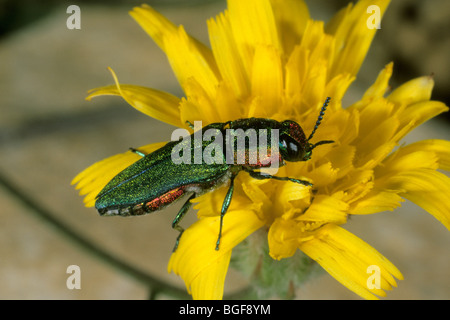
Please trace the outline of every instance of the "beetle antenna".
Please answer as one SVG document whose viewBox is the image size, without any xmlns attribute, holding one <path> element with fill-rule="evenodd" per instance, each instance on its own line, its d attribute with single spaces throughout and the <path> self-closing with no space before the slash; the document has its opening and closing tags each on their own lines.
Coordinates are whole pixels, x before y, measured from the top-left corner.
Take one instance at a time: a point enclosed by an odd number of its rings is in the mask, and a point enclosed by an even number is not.
<svg viewBox="0 0 450 320">
<path fill-rule="evenodd" d="M 313 145 L 311 145 L 311 148 L 310 146 L 309 151 L 313 150 L 316 147 L 320 145 L 326 144 L 330 144 L 336 142 L 332 140 L 322 140 L 324 141 L 319 141 L 319 142 Z"/>
<path fill-rule="evenodd" d="M 312 132 L 307 140 L 311 140 L 315 133 L 323 118 L 325 111 L 328 106 L 329 103 L 331 99 L 331 97 L 327 97 L 322 107 L 317 121 L 316 122 L 315 126 Z"/>
</svg>

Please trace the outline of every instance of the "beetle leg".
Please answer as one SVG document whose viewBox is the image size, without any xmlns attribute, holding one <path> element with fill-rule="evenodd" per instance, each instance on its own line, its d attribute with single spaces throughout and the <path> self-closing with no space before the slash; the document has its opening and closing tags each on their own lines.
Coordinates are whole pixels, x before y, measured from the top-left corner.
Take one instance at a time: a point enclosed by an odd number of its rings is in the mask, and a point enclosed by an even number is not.
<svg viewBox="0 0 450 320">
<path fill-rule="evenodd" d="M 131 152 L 136 153 L 136 154 L 142 156 L 140 157 L 145 157 L 147 154 L 138 150 L 134 148 L 129 148 Z"/>
<path fill-rule="evenodd" d="M 266 175 L 259 172 L 254 171 L 247 169 L 244 168 L 245 171 L 249 173 L 251 177 L 261 180 L 266 179 L 273 179 L 283 181 L 289 181 L 311 187 L 313 186 L 313 184 L 305 180 L 298 179 L 287 177 L 277 177 L 279 176 Z"/>
<path fill-rule="evenodd" d="M 219 250 L 220 241 L 222 236 L 223 219 L 225 214 L 227 211 L 231 202 L 232 197 L 234 190 L 234 179 L 236 175 L 233 175 L 230 179 L 230 185 L 222 206 L 220 220 L 220 226 L 218 238 L 216 243 L 216 247 L 215 250 Z"/>
<path fill-rule="evenodd" d="M 194 129 L 194 125 L 188 120 L 186 120 L 185 123 L 192 129 Z"/>
<path fill-rule="evenodd" d="M 174 219 L 172 223 L 172 228 L 177 230 L 181 233 L 177 237 L 175 245 L 173 249 L 173 252 L 175 252 L 179 244 L 180 239 L 185 229 L 178 225 L 192 204 L 190 201 L 196 197 L 195 193 L 193 193 L 181 208 Z"/>
</svg>

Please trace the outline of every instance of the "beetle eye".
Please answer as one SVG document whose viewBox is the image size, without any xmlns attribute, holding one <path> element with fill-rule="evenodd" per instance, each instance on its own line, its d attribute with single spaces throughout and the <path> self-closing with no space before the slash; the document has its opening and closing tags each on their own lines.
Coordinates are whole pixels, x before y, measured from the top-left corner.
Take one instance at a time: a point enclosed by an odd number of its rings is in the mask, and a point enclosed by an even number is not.
<svg viewBox="0 0 450 320">
<path fill-rule="evenodd" d="M 291 137 L 287 135 L 282 135 L 280 138 L 280 148 L 284 159 L 288 161 L 298 161 L 302 160 L 302 151 L 300 147 L 298 142 Z"/>
</svg>

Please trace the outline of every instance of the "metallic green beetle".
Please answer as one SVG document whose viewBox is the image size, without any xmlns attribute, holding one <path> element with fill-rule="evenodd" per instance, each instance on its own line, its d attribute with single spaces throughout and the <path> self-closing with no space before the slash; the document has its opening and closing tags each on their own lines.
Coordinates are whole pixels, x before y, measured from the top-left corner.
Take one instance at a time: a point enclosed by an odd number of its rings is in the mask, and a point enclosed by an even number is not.
<svg viewBox="0 0 450 320">
<path fill-rule="evenodd" d="M 174 252 L 178 246 L 180 238 L 184 230 L 179 224 L 191 205 L 191 200 L 196 197 L 212 190 L 229 182 L 228 191 L 223 202 L 220 217 L 220 227 L 216 247 L 218 251 L 222 234 L 223 219 L 230 205 L 234 189 L 234 180 L 239 172 L 244 171 L 254 178 L 259 179 L 273 179 L 293 182 L 308 186 L 312 186 L 311 182 L 288 177 L 280 177 L 264 174 L 256 170 L 273 165 L 275 161 L 279 166 L 283 166 L 286 161 L 296 162 L 309 160 L 313 149 L 320 145 L 335 142 L 327 139 L 313 144 L 309 142 L 320 124 L 330 99 L 328 96 L 321 110 L 312 133 L 307 139 L 302 129 L 295 121 L 287 120 L 281 122 L 270 119 L 258 118 L 250 118 L 210 124 L 195 132 L 189 138 L 169 142 L 161 148 L 149 154 L 145 154 L 135 149 L 131 149 L 143 157 L 116 175 L 102 190 L 97 196 L 95 206 L 100 215 L 118 215 L 122 216 L 141 215 L 162 209 L 185 195 L 190 195 L 179 211 L 172 223 L 172 227 L 180 232 L 175 244 Z M 255 149 L 245 145 L 234 148 L 238 138 L 236 135 L 230 137 L 229 130 L 248 132 L 249 129 L 254 130 L 255 134 L 267 133 L 267 140 L 276 141 L 277 145 L 258 144 Z M 207 139 L 195 140 L 199 133 L 203 135 L 212 131 L 216 136 L 215 144 Z M 211 156 L 214 160 L 202 158 L 200 162 L 195 157 L 200 154 L 204 154 L 207 150 L 211 151 Z M 180 156 L 175 150 L 184 150 L 183 157 L 184 161 L 174 163 L 174 156 Z M 226 146 L 217 144 L 217 136 L 228 137 Z M 232 155 L 223 151 L 231 144 Z M 264 154 L 264 157 L 255 157 L 255 153 Z M 235 161 L 239 154 L 243 155 L 240 161 Z M 186 150 L 191 152 L 186 155 Z"/>
</svg>

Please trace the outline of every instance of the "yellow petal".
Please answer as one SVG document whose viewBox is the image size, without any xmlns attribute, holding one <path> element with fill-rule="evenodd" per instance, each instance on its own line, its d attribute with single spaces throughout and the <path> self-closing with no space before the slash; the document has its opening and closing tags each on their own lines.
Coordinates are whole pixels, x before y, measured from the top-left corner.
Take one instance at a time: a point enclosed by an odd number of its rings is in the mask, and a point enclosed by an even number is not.
<svg viewBox="0 0 450 320">
<path fill-rule="evenodd" d="M 384 187 L 387 189 L 397 190 L 401 196 L 415 203 L 431 214 L 450 230 L 450 178 L 443 174 L 432 169 L 428 169 L 419 169 L 398 173 L 392 176 L 384 182 Z"/>
<path fill-rule="evenodd" d="M 374 101 L 365 107 L 360 112 L 360 130 L 358 138 L 352 144 L 357 145 L 357 151 L 355 157 L 355 167 L 360 167 L 370 169 L 374 167 L 388 155 L 396 145 L 401 133 L 402 135 L 406 134 L 406 128 L 401 128 L 400 121 L 396 117 L 391 115 L 393 108 L 393 104 L 382 99 Z M 410 130 L 410 125 L 407 129 Z"/>
<path fill-rule="evenodd" d="M 256 45 L 271 46 L 282 53 L 282 47 L 279 41 L 275 20 L 271 5 L 269 0 L 229 0 L 228 5 L 229 15 L 233 33 L 239 53 L 245 69 L 249 72 L 248 75 L 252 75 L 253 57 Z"/>
<path fill-rule="evenodd" d="M 241 119 L 247 117 L 247 109 L 246 111 L 242 103 L 246 100 L 242 100 L 237 94 L 232 94 L 232 90 L 230 86 L 223 80 L 219 85 L 217 89 L 217 95 L 215 100 L 215 104 L 217 109 L 218 117 L 215 121 L 221 122 L 225 122 L 231 119 Z M 242 94 L 247 94 L 247 92 L 242 92 Z"/>
<path fill-rule="evenodd" d="M 362 198 L 369 193 L 372 188 L 374 184 L 373 179 L 373 170 L 367 170 L 355 169 L 346 176 L 337 181 L 334 185 L 329 186 L 331 193 L 334 194 L 340 192 L 345 192 L 342 200 L 350 204 Z"/>
<path fill-rule="evenodd" d="M 376 299 L 375 295 L 385 296 L 384 290 L 390 290 L 396 283 L 393 276 L 399 279 L 403 279 L 403 277 L 396 267 L 372 247 L 348 231 L 335 225 L 329 224 L 320 229 L 312 240 L 306 241 L 300 244 L 300 249 L 306 254 L 319 263 L 327 272 L 346 287 L 362 297 L 366 299 Z M 367 270 L 371 266 L 376 266 L 380 272 L 379 274 L 380 278 L 379 288 L 369 288 L 368 283 L 370 275 Z"/>
<path fill-rule="evenodd" d="M 285 66 L 286 69 L 285 84 L 286 95 L 293 100 L 291 104 L 298 107 L 302 99 L 301 94 L 301 89 L 305 82 L 308 74 L 307 69 L 305 68 L 308 64 L 309 55 L 310 53 L 307 49 L 297 45 L 294 49 L 290 55 L 288 60 Z"/>
<path fill-rule="evenodd" d="M 314 139 L 317 139 L 317 141 L 324 140 L 328 140 L 332 139 L 341 145 L 353 145 L 355 141 L 359 136 L 360 126 L 360 115 L 358 110 L 351 108 L 353 109 L 341 109 L 337 110 L 333 113 L 327 114 L 324 119 L 326 122 L 326 126 L 321 125 L 320 130 L 317 130 L 316 134 Z M 305 131 L 309 132 L 308 130 Z"/>
<path fill-rule="evenodd" d="M 115 155 L 95 163 L 81 172 L 72 180 L 71 184 L 77 184 L 76 189 L 80 189 L 80 195 L 86 195 L 84 200 L 86 207 L 91 207 L 95 205 L 95 198 L 98 194 L 110 180 L 120 172 L 141 158 L 141 156 L 131 151 L 127 151 L 127 152 Z M 147 145 L 137 149 L 147 154 L 160 148 L 166 144 L 165 142 Z"/>
<path fill-rule="evenodd" d="M 253 180 L 245 181 L 242 185 L 242 190 L 248 198 L 250 202 L 254 209 L 258 208 L 260 212 L 262 208 L 266 207 L 266 208 L 270 207 L 272 203 L 272 199 L 267 196 L 260 186 L 260 185 L 269 182 L 267 181 L 257 181 Z"/>
<path fill-rule="evenodd" d="M 209 192 L 199 196 L 192 200 L 192 203 L 195 203 L 194 209 L 197 210 L 197 216 L 200 220 L 205 217 L 216 217 L 220 216 L 220 213 L 224 199 L 229 188 L 229 184 L 227 184 L 215 189 L 213 192 Z M 241 190 L 241 174 L 235 180 L 234 186 L 235 188 L 231 203 L 229 209 L 230 210 L 240 209 L 249 211 L 253 210 L 253 206 L 257 207 L 259 210 L 261 207 L 260 203 L 255 205 L 252 201 L 251 202 Z"/>
<path fill-rule="evenodd" d="M 283 258 L 288 258 L 294 255 L 294 254 L 298 248 L 298 239 L 299 229 L 298 225 L 294 220 L 290 219 L 277 218 L 270 226 L 268 237 L 269 253 L 272 258 L 277 260 L 281 260 Z"/>
<path fill-rule="evenodd" d="M 147 5 L 140 7 L 136 7 L 129 13 L 154 40 L 166 54 L 178 80 L 183 88 L 185 82 L 188 78 L 193 77 L 204 86 L 205 91 L 209 94 L 211 98 L 214 98 L 215 88 L 218 82 L 220 76 L 211 50 L 200 42 L 187 34 L 182 26 L 178 27 L 176 26 L 163 16 Z"/>
<path fill-rule="evenodd" d="M 233 36 L 228 11 L 226 11 L 216 17 L 216 20 L 212 19 L 208 20 L 208 26 L 210 41 L 213 53 L 222 77 L 231 87 L 238 98 L 243 98 L 249 95 L 250 91 L 250 84 L 249 75 L 246 71 L 239 55 L 239 52 Z"/>
<path fill-rule="evenodd" d="M 225 278 L 227 273 L 232 251 L 230 250 L 224 254 L 220 256 L 217 260 L 215 260 L 202 271 L 197 277 L 192 280 L 190 291 L 194 300 L 221 300 L 223 297 Z"/>
<path fill-rule="evenodd" d="M 381 212 L 389 210 L 391 211 L 400 206 L 400 204 L 403 200 L 397 193 L 393 192 L 386 192 L 374 189 L 369 193 L 362 198 L 355 202 L 353 204 L 349 210 L 349 214 L 357 214 L 361 215 Z"/>
<path fill-rule="evenodd" d="M 432 90 L 434 85 L 434 81 L 431 76 L 423 76 L 406 82 L 397 88 L 387 97 L 390 101 L 409 105 L 417 102 L 426 101 L 430 100 Z"/>
<path fill-rule="evenodd" d="M 380 10 L 380 18 L 382 17 L 389 3 L 387 0 L 363 0 L 356 3 L 354 6 L 350 5 L 342 10 L 327 24 L 326 29 L 327 33 L 335 36 L 336 40 L 336 49 L 332 69 L 330 73 L 330 78 L 338 74 L 344 74 L 348 73 L 355 77 L 366 55 L 377 29 L 368 29 L 367 22 L 371 15 L 370 13 L 367 13 L 367 8 L 372 5 L 376 5 Z"/>
<path fill-rule="evenodd" d="M 449 108 L 443 103 L 439 101 L 423 101 L 408 105 L 401 113 L 398 117 L 400 121 L 400 128 L 408 128 L 403 133 L 398 135 L 397 139 L 400 139 L 410 131 L 421 124 L 438 115 L 443 112 L 447 112 Z"/>
<path fill-rule="evenodd" d="M 315 230 L 326 223 L 333 223 L 342 224 L 346 222 L 347 216 L 348 204 L 340 200 L 338 196 L 333 196 L 319 195 L 314 197 L 314 200 L 307 210 L 294 218 L 287 214 L 275 219 L 270 228 L 268 236 L 269 252 L 272 258 L 279 260 L 283 258 L 291 257 L 295 252 L 301 242 L 306 241 L 315 237 Z"/>
<path fill-rule="evenodd" d="M 89 94 L 86 99 L 89 100 L 98 96 L 105 95 L 113 95 L 122 96 L 125 101 L 139 111 L 151 117 L 156 119 L 178 127 L 183 126 L 180 119 L 180 114 L 179 107 L 180 99 L 168 93 L 161 91 L 144 87 L 131 85 L 120 85 L 114 72 L 110 69 L 116 82 L 116 85 L 107 86 L 94 89 L 89 91 Z"/>
<path fill-rule="evenodd" d="M 164 39 L 165 53 L 166 53 L 172 68 L 177 78 L 183 89 L 188 79 L 193 78 L 202 86 L 209 98 L 214 99 L 216 94 L 216 89 L 220 76 L 211 51 L 200 50 L 196 44 L 188 35 L 181 25 L 175 33 L 168 34 Z"/>
<path fill-rule="evenodd" d="M 349 87 L 356 78 L 348 74 L 340 74 L 329 80 L 326 85 L 325 92 L 332 98 L 334 103 L 330 104 L 330 109 L 334 109 L 336 111 L 342 110 L 342 100 Z"/>
<path fill-rule="evenodd" d="M 308 49 L 312 51 L 315 50 L 318 45 L 322 40 L 325 36 L 324 27 L 324 22 L 322 21 L 317 21 L 311 19 L 307 21 L 305 33 L 301 40 L 301 41 L 300 45 L 303 47 Z M 316 57 L 312 57 L 312 53 L 310 58 L 314 59 Z"/>
<path fill-rule="evenodd" d="M 176 34 L 179 32 L 178 27 L 161 14 L 148 5 L 144 4 L 140 7 L 136 7 L 129 13 L 136 21 L 149 35 L 162 50 L 166 52 L 165 44 L 165 40 L 168 36 Z M 194 46 L 196 51 L 207 61 L 210 66 L 214 65 L 214 59 L 210 49 L 202 43 L 195 39 L 194 37 L 188 36 L 190 43 Z"/>
<path fill-rule="evenodd" d="M 252 86 L 252 95 L 259 97 L 261 103 L 254 114 L 251 116 L 269 118 L 279 111 L 281 104 L 281 97 L 283 90 L 283 72 L 279 53 L 276 48 L 269 46 L 256 46 L 255 51 L 253 69 L 251 80 Z"/>
<path fill-rule="evenodd" d="M 319 188 L 324 187 L 335 182 L 337 178 L 337 175 L 339 170 L 333 167 L 331 162 L 327 162 L 316 167 L 310 171 L 306 174 L 307 178 L 311 180 L 315 187 L 315 188 Z M 314 155 L 318 157 L 318 153 Z"/>
<path fill-rule="evenodd" d="M 423 152 L 422 156 L 424 157 L 428 154 L 428 161 L 433 158 L 432 154 L 437 155 L 437 160 L 438 168 L 444 170 L 450 171 L 450 141 L 437 139 L 430 139 L 416 142 L 408 145 L 401 148 L 395 153 L 386 160 L 387 161 L 393 158 L 398 158 L 411 153 L 418 152 Z M 409 163 L 418 163 L 420 164 L 426 161 L 425 159 L 415 161 L 412 159 L 410 159 Z M 429 166 L 425 166 L 421 165 L 421 167 L 431 167 Z"/>
<path fill-rule="evenodd" d="M 356 163 L 355 166 L 360 166 L 361 169 L 371 169 L 375 167 L 394 149 L 397 144 L 396 142 L 389 142 L 374 149 L 371 153 L 367 154 Z"/>
<path fill-rule="evenodd" d="M 392 75 L 393 69 L 393 64 L 392 62 L 385 66 L 385 67 L 379 74 L 374 84 L 369 87 L 364 94 L 362 99 L 359 101 L 367 103 L 368 101 L 378 99 L 383 97 L 389 88 L 389 81 Z"/>
<path fill-rule="evenodd" d="M 319 62 L 324 62 L 328 72 L 331 67 L 332 59 L 329 58 L 334 55 L 335 47 L 335 42 L 334 38 L 330 35 L 325 33 L 324 29 L 324 25 L 323 21 L 309 20 L 306 26 L 306 29 L 302 39 L 300 45 L 310 51 L 308 65 L 313 66 Z"/>
<path fill-rule="evenodd" d="M 302 92 L 304 101 L 308 101 L 309 105 L 309 109 L 313 111 L 315 106 L 322 106 L 324 97 L 328 95 L 325 93 L 325 89 L 327 81 L 327 61 L 321 60 L 316 63 L 310 66 L 310 69 L 305 84 L 302 89 Z"/>
<path fill-rule="evenodd" d="M 203 113 L 201 107 L 202 106 L 197 105 L 195 100 L 182 98 L 180 104 L 180 114 L 181 120 L 184 124 L 188 121 L 193 124 L 195 120 L 196 121 L 202 121 L 202 126 L 204 126 L 214 121 L 210 116 L 212 114 L 207 112 Z"/>
<path fill-rule="evenodd" d="M 333 168 L 337 168 L 338 170 L 336 175 L 336 179 L 340 179 L 346 175 L 352 170 L 354 169 L 353 162 L 356 150 L 355 151 L 355 147 L 347 145 L 343 145 L 338 148 L 335 148 L 329 151 L 326 156 L 329 160 Z"/>
<path fill-rule="evenodd" d="M 222 236 L 220 246 L 220 250 L 215 250 L 219 229 L 219 217 L 205 217 L 191 225 L 182 235 L 178 248 L 171 256 L 168 267 L 168 271 L 179 275 L 185 282 L 187 288 L 191 290 L 193 296 L 197 299 L 212 299 L 220 298 L 223 291 L 223 287 L 224 273 L 228 263 L 231 250 L 239 243 L 252 233 L 262 227 L 263 223 L 259 219 L 252 211 L 244 210 L 229 210 L 226 214 L 224 219 Z M 219 275 L 219 280 L 211 282 L 206 281 L 215 275 Z"/>
<path fill-rule="evenodd" d="M 337 197 L 325 195 L 316 195 L 311 205 L 304 214 L 296 218 L 297 221 L 323 221 L 331 223 L 340 224 L 344 224 L 347 220 L 347 213 L 349 205 L 345 202 L 341 200 Z"/>
<path fill-rule="evenodd" d="M 383 161 L 381 166 L 377 167 L 375 172 L 377 177 L 383 177 L 384 175 L 395 174 L 406 171 L 412 171 L 417 169 L 424 168 L 437 169 L 439 165 L 438 164 L 438 156 L 433 152 L 426 149 L 427 148 L 421 149 L 415 148 L 414 144 L 412 144 L 413 147 L 409 147 L 400 148 Z"/>
<path fill-rule="evenodd" d="M 201 120 L 203 121 L 202 126 L 204 126 L 218 119 L 218 113 L 215 106 L 215 101 L 209 95 L 205 90 L 205 86 L 201 85 L 196 78 L 191 77 L 186 79 L 184 83 L 184 89 L 188 98 L 182 101 L 180 105 L 180 110 L 183 121 L 188 120 L 192 123 L 194 121 Z M 216 94 L 215 92 L 210 94 Z M 186 100 L 187 104 L 184 104 Z M 184 109 L 188 106 L 188 109 Z M 185 120 L 184 117 L 188 117 Z"/>
<path fill-rule="evenodd" d="M 153 39 L 158 46 L 164 51 L 164 39 L 166 35 L 172 33 L 176 33 L 177 28 L 174 24 L 161 14 L 149 6 L 144 4 L 140 7 L 136 7 L 129 13 L 136 21 Z"/>
<path fill-rule="evenodd" d="M 281 216 L 285 219 L 290 219 L 294 216 L 302 213 L 311 203 L 311 189 L 302 185 L 296 183 L 284 182 L 276 182 L 277 189 L 269 203 L 271 205 L 273 200 L 273 205 L 272 209 L 267 203 L 265 206 L 267 208 L 271 208 L 270 211 L 274 217 Z"/>
<path fill-rule="evenodd" d="M 363 137 L 370 135 L 374 129 L 380 126 L 384 123 L 388 125 L 394 126 L 396 123 L 395 119 L 390 120 L 394 112 L 395 105 L 383 98 L 374 100 L 367 104 L 362 108 L 359 109 L 360 115 L 360 135 Z M 382 141 L 386 141 L 384 138 Z M 392 137 L 393 133 L 390 134 Z"/>
<path fill-rule="evenodd" d="M 306 25 L 309 18 L 309 13 L 308 8 L 304 1 L 292 0 L 271 0 L 274 15 L 277 26 L 278 36 L 283 45 L 284 51 L 286 55 L 289 55 L 292 51 L 295 45 L 299 43 L 305 31 Z"/>
</svg>

